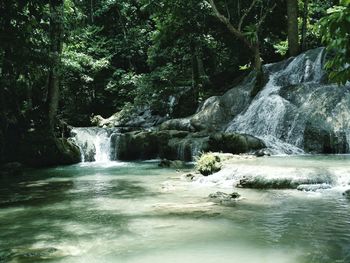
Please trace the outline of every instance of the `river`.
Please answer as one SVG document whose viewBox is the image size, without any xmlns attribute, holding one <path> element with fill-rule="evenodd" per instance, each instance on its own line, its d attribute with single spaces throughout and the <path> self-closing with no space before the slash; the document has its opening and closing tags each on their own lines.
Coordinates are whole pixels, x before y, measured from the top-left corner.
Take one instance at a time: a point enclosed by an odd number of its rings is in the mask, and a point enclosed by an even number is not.
<svg viewBox="0 0 350 263">
<path fill-rule="evenodd" d="M 180 177 L 187 169 L 181 170 L 159 168 L 157 161 L 127 163 L 123 162 L 88 163 L 54 168 L 27 170 L 21 177 L 0 177 L 0 262 L 121 262 L 125 263 L 190 262 L 207 263 L 211 262 L 280 263 L 307 263 L 350 262 L 350 202 L 342 193 L 348 186 L 343 179 L 350 178 L 350 156 L 300 156 L 296 157 L 274 157 L 239 161 L 236 166 L 258 171 L 282 171 L 292 167 L 305 173 L 309 170 L 334 172 L 335 181 L 340 182 L 331 188 L 314 191 L 235 189 L 228 183 L 203 181 L 189 182 Z M 243 196 L 240 200 L 224 205 L 209 200 L 208 195 L 217 191 L 231 192 L 236 190 Z"/>
</svg>

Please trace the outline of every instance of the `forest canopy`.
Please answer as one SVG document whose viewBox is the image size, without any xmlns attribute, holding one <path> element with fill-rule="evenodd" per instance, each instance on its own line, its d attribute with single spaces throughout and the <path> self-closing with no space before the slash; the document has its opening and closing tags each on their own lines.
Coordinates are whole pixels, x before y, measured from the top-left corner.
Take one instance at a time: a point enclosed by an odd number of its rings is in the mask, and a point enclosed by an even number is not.
<svg viewBox="0 0 350 263">
<path fill-rule="evenodd" d="M 83 1 L 75 0 L 25 1 L 7 0 L 0 3 L 0 101 L 1 137 L 6 137 L 10 129 L 15 138 L 32 127 L 51 127 L 53 134 L 59 119 L 76 126 L 89 126 L 91 117 L 98 114 L 107 117 L 123 109 L 137 105 L 150 108 L 154 114 L 173 117 L 181 117 L 194 113 L 199 104 L 210 96 L 222 94 L 240 80 L 252 70 L 260 71 L 262 64 L 279 61 L 309 49 L 326 45 L 331 56 L 327 66 L 331 80 L 343 84 L 350 79 L 350 37 L 350 5 L 348 0 L 322 0 L 318 1 L 308 0 L 210 0 L 206 1 L 188 0 L 95 0 Z M 170 111 L 167 105 L 172 97 L 179 99 L 184 94 L 184 108 Z"/>
</svg>

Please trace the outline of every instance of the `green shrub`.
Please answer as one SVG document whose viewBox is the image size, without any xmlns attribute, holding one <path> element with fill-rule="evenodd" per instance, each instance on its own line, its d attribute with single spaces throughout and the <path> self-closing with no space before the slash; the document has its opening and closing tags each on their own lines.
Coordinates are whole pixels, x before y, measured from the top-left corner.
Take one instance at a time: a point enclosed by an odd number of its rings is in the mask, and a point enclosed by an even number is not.
<svg viewBox="0 0 350 263">
<path fill-rule="evenodd" d="M 196 170 L 200 172 L 202 175 L 207 176 L 214 173 L 219 171 L 221 169 L 221 165 L 220 158 L 212 153 L 208 152 L 210 153 L 205 153 L 201 155 L 201 156 L 197 161 L 196 166 Z"/>
</svg>

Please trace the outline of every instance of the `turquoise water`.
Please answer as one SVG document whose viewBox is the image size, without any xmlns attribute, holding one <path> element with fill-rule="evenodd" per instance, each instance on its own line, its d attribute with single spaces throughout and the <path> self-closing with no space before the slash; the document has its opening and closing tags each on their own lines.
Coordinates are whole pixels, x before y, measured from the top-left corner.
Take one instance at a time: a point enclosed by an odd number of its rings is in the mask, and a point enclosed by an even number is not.
<svg viewBox="0 0 350 263">
<path fill-rule="evenodd" d="M 283 262 L 293 263 L 328 262 L 350 262 L 350 201 L 343 196 L 339 188 L 314 192 L 303 192 L 295 190 L 264 190 L 232 189 L 232 187 L 186 181 L 180 176 L 184 172 L 171 169 L 159 169 L 156 162 L 123 163 L 111 162 L 103 164 L 94 163 L 27 171 L 21 177 L 0 177 L 0 262 L 181 262 L 203 263 L 214 262 Z M 315 157 L 288 157 L 248 160 L 240 160 L 236 165 L 254 167 L 258 170 L 288 167 L 299 167 L 305 169 L 335 170 L 347 177 L 345 173 L 350 172 L 350 159 L 346 157 Z M 242 199 L 224 206 L 213 202 L 207 198 L 209 194 L 218 191 L 230 192 L 237 191 L 242 195 Z"/>
</svg>

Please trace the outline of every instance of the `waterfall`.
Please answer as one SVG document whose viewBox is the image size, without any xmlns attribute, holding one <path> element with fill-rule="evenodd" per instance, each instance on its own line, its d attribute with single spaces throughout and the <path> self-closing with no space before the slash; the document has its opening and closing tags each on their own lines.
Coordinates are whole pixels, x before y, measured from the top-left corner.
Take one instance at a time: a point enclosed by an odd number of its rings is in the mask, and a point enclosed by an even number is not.
<svg viewBox="0 0 350 263">
<path fill-rule="evenodd" d="M 71 134 L 72 132 L 72 139 L 81 151 L 82 157 L 83 162 L 87 161 L 89 162 L 93 161 L 98 162 L 107 162 L 111 161 L 111 137 L 113 133 L 112 129 L 107 129 L 95 127 L 85 127 L 83 128 L 73 128 Z"/>
<path fill-rule="evenodd" d="M 282 89 L 287 89 L 294 86 L 316 83 L 320 83 L 324 75 L 323 67 L 324 49 L 320 48 L 303 54 L 295 58 L 284 63 L 280 69 L 274 64 L 266 65 L 265 69 L 269 76 L 269 80 L 263 89 L 254 99 L 247 109 L 232 120 L 226 128 L 226 132 L 236 132 L 250 134 L 263 140 L 269 148 L 273 149 L 278 154 L 283 153 L 292 154 L 303 153 L 303 135 L 305 127 L 307 108 L 306 106 L 298 108 L 288 100 L 281 96 Z M 308 105 L 306 100 L 303 105 Z"/>
<path fill-rule="evenodd" d="M 180 161 L 181 160 L 185 161 L 186 159 L 186 152 L 185 154 L 186 148 L 186 143 L 188 142 L 184 141 L 183 141 L 179 142 L 179 143 L 177 147 L 177 157 Z"/>
</svg>

